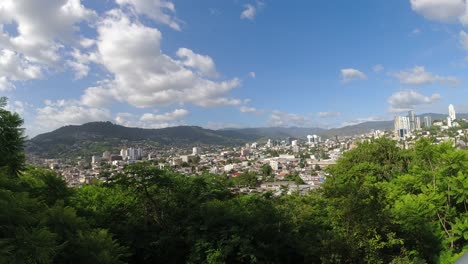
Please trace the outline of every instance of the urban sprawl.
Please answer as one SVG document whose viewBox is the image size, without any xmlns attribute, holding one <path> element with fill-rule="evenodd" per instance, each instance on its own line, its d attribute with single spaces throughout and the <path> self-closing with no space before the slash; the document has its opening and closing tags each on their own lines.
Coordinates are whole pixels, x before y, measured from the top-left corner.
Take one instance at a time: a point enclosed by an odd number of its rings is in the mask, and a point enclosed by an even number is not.
<svg viewBox="0 0 468 264">
<path fill-rule="evenodd" d="M 269 139 L 261 143 L 255 142 L 236 147 L 229 147 L 209 145 L 199 145 L 190 147 L 164 147 L 157 149 L 152 146 L 125 146 L 117 153 L 106 152 L 90 157 L 81 157 L 76 160 L 46 159 L 34 162 L 38 165 L 46 166 L 55 171 L 65 179 L 69 186 L 77 187 L 96 180 L 105 181 L 108 177 L 122 172 L 127 165 L 142 162 L 150 162 L 162 169 L 169 170 L 191 176 L 201 175 L 205 173 L 216 174 L 222 174 L 233 179 L 247 173 L 256 176 L 257 184 L 248 186 L 244 185 L 232 187 L 232 191 L 241 193 L 271 191 L 275 194 L 296 192 L 305 193 L 320 186 L 326 179 L 328 175 L 325 169 L 330 165 L 335 164 L 340 156 L 345 152 L 353 148 L 360 142 L 367 141 L 381 137 L 388 137 L 397 141 L 399 146 L 403 148 L 410 148 L 419 137 L 432 137 L 435 144 L 450 140 L 457 146 L 461 148 L 467 148 L 468 122 L 464 119 L 457 119 L 454 107 L 451 104 L 448 108 L 448 116 L 443 120 L 431 120 L 431 116 L 417 116 L 414 111 L 409 111 L 407 116 L 396 116 L 394 120 L 394 132 L 386 131 L 372 130 L 365 134 L 354 136 L 328 138 L 324 140 L 318 135 L 309 135 L 305 138 L 286 138 L 279 140 L 273 140 Z"/>
</svg>

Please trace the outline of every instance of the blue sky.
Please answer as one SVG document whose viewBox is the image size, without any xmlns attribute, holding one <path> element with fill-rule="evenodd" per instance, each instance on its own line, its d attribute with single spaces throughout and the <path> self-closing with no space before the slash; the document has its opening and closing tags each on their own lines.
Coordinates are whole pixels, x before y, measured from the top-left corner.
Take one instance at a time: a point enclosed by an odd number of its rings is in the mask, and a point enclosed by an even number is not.
<svg viewBox="0 0 468 264">
<path fill-rule="evenodd" d="M 364 0 L 348 1 L 328 0 L 306 1 L 240 0 L 201 0 L 197 1 L 159 0 L 42 0 L 2 0 L 0 6 L 0 95 L 9 97 L 9 109 L 24 116 L 27 135 L 32 136 L 69 124 L 80 124 L 91 121 L 108 120 L 122 125 L 154 128 L 178 125 L 197 125 L 210 128 L 272 126 L 337 127 L 370 120 L 388 120 L 411 109 L 417 112 L 447 112 L 447 105 L 453 103 L 458 112 L 468 112 L 468 94 L 466 72 L 468 64 L 468 18 L 465 0 Z"/>
</svg>

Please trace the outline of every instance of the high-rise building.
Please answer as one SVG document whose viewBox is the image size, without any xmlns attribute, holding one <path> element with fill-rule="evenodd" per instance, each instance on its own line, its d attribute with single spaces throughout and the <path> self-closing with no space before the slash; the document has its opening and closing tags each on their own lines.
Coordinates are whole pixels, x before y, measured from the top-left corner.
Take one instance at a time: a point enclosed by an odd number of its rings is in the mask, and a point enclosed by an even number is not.
<svg viewBox="0 0 468 264">
<path fill-rule="evenodd" d="M 421 120 L 419 116 L 415 117 L 414 127 L 415 125 L 415 130 L 420 130 L 421 128 Z"/>
<path fill-rule="evenodd" d="M 409 122 L 409 130 L 414 131 L 415 129 L 415 114 L 413 110 L 412 110 L 408 112 Z"/>
<path fill-rule="evenodd" d="M 448 108 L 449 118 L 450 116 L 451 121 L 454 121 L 456 118 L 456 113 L 453 105 L 451 103 Z"/>
<path fill-rule="evenodd" d="M 432 124 L 431 116 L 425 116 L 424 119 L 424 126 L 425 128 L 429 128 L 433 125 Z"/>
<path fill-rule="evenodd" d="M 120 156 L 122 156 L 122 159 L 125 160 L 126 160 L 129 155 L 129 150 L 126 148 L 122 149 L 120 151 Z"/>
<path fill-rule="evenodd" d="M 201 148 L 199 147 L 193 147 L 192 154 L 193 155 L 197 155 L 201 153 Z"/>
<path fill-rule="evenodd" d="M 394 120 L 394 125 L 395 135 L 399 137 L 405 137 L 410 129 L 410 118 L 408 117 L 400 116 L 396 116 Z"/>
<path fill-rule="evenodd" d="M 447 118 L 447 125 L 448 127 L 452 127 L 452 119 L 449 115 Z"/>
</svg>

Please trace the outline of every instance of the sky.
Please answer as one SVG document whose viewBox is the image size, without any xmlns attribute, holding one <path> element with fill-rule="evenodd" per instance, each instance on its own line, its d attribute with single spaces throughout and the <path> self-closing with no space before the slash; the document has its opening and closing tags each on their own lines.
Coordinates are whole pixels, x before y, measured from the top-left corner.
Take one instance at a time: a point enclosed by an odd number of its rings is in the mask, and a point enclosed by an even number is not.
<svg viewBox="0 0 468 264">
<path fill-rule="evenodd" d="M 75 125 L 93 121 L 109 121 L 126 126 L 150 128 L 184 125 L 195 125 L 213 129 L 245 127 L 290 126 L 331 128 L 375 120 L 390 120 L 397 115 L 406 115 L 406 111 L 446 113 L 448 104 L 453 104 L 458 112 L 468 112 L 468 3 L 464 0 L 324 0 L 302 1 L 252 0 L 40 0 L 0 0 L 0 95 L 10 99 L 7 108 L 20 114 L 25 120 L 26 134 L 30 137 L 67 125 Z"/>
</svg>

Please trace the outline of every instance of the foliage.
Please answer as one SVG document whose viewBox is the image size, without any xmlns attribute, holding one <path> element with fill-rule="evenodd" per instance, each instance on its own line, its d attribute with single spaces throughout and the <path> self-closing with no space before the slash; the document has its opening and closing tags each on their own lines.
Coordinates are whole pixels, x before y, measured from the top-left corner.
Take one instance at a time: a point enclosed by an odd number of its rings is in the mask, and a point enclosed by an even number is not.
<svg viewBox="0 0 468 264">
<path fill-rule="evenodd" d="M 12 113 L 5 109 L 7 101 L 6 97 L 0 97 L 0 171 L 5 171 L 8 176 L 18 176 L 24 164 L 25 158 L 23 151 L 24 142 L 25 138 L 23 134 L 23 129 L 20 127 L 23 125 L 23 121 L 17 113 Z"/>
</svg>

